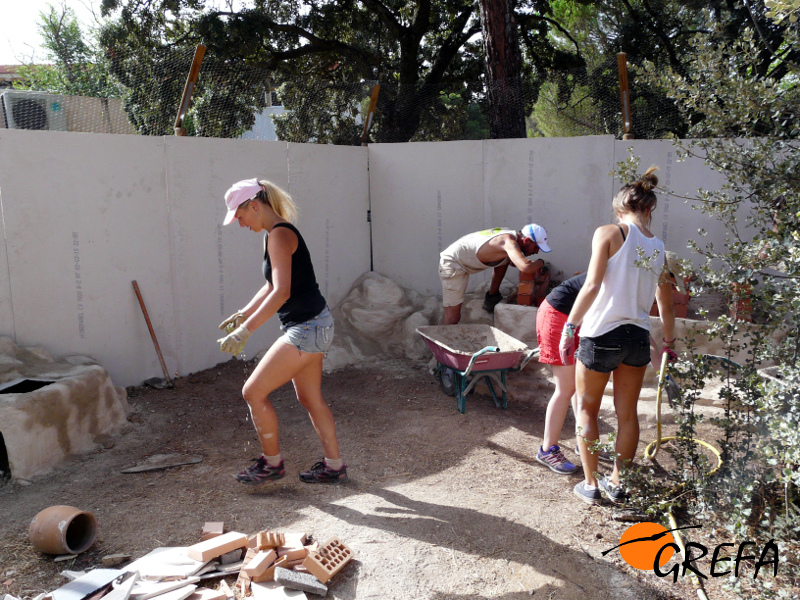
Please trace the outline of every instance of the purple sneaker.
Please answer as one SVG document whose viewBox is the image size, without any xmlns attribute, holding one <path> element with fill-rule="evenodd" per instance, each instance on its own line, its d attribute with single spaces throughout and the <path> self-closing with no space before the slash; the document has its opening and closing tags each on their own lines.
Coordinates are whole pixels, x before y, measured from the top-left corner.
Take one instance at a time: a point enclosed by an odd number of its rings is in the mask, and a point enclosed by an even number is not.
<svg viewBox="0 0 800 600">
<path fill-rule="evenodd" d="M 346 464 L 338 471 L 328 468 L 324 461 L 319 461 L 312 466 L 310 470 L 299 473 L 300 480 L 307 483 L 342 483 L 348 481 Z"/>
<path fill-rule="evenodd" d="M 546 466 L 556 473 L 563 474 L 571 474 L 577 471 L 578 467 L 566 459 L 558 445 L 552 445 L 547 452 L 540 447 L 535 457 L 538 462 Z"/>
<path fill-rule="evenodd" d="M 240 482 L 246 484 L 258 484 L 270 480 L 277 480 L 285 477 L 285 471 L 283 461 L 276 467 L 270 466 L 266 459 L 263 455 L 258 458 L 252 460 L 253 464 L 234 476 Z"/>
</svg>

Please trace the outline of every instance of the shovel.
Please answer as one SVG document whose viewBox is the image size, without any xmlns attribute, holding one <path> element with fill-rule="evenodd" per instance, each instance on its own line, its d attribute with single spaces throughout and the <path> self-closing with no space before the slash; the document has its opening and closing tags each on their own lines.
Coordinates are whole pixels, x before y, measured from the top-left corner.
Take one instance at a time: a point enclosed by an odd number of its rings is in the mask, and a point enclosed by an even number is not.
<svg viewBox="0 0 800 600">
<path fill-rule="evenodd" d="M 172 388 L 173 386 L 169 376 L 167 368 L 148 314 L 136 280 L 132 280 L 132 284 L 142 311 L 144 317 L 164 374 L 164 379 L 156 377 L 146 379 L 144 383 L 156 389 Z"/>
</svg>

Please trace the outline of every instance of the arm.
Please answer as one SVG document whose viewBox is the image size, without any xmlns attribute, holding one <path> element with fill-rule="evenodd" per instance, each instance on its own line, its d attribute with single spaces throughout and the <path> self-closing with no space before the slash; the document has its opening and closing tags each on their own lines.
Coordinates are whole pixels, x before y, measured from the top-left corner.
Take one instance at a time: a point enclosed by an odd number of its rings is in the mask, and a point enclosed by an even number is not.
<svg viewBox="0 0 800 600">
<path fill-rule="evenodd" d="M 260 289 L 247 305 L 238 312 L 242 313 L 247 318 L 253 314 L 258 306 L 260 306 L 266 297 L 270 292 L 272 288 L 272 284 L 270 282 L 266 282 L 264 286 Z"/>
<path fill-rule="evenodd" d="M 508 262 L 493 269 L 492 278 L 488 292 L 491 296 L 499 293 L 501 284 L 506 273 L 508 268 Z"/>
<path fill-rule="evenodd" d="M 515 236 L 511 235 L 504 235 L 503 248 L 509 259 L 522 273 L 531 274 L 537 272 L 546 265 L 543 259 L 530 260 L 524 255 L 516 241 Z"/>
<path fill-rule="evenodd" d="M 291 284 L 291 258 L 298 245 L 297 234 L 285 227 L 274 228 L 268 237 L 268 244 L 267 248 L 272 266 L 272 286 L 268 283 L 259 291 L 245 310 L 249 310 L 248 317 L 244 325 L 251 333 L 272 317 L 290 296 Z"/>
<path fill-rule="evenodd" d="M 656 293 L 656 301 L 658 306 L 661 323 L 662 322 L 664 347 L 673 348 L 675 339 L 675 321 L 673 299 L 672 293 L 673 285 L 665 270 L 661 275 Z"/>
</svg>

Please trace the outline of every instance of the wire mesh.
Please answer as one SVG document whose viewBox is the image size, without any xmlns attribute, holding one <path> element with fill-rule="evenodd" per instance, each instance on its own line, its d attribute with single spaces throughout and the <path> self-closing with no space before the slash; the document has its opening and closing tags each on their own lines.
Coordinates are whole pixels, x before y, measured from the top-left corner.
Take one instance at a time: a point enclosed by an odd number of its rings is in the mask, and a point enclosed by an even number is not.
<svg viewBox="0 0 800 600">
<path fill-rule="evenodd" d="M 488 139 L 494 136 L 490 124 L 506 113 L 523 117 L 526 137 L 559 137 L 607 134 L 622 137 L 621 103 L 616 56 L 610 57 L 591 69 L 553 72 L 536 79 L 457 81 L 436 85 L 408 85 L 375 81 L 338 81 L 278 80 L 272 71 L 220 59 L 206 54 L 183 125 L 191 136 L 241 138 L 353 145 L 369 142 L 447 141 Z M 118 93 L 110 97 L 51 92 L 59 86 L 41 85 L 28 89 L 0 89 L 1 126 L 26 129 L 44 129 L 149 135 L 173 135 L 173 127 L 194 53 L 194 49 L 153 51 L 148 55 L 109 56 L 109 65 Z M 629 80 L 633 133 L 636 138 L 657 138 L 686 134 L 686 125 L 675 103 L 630 73 Z M 370 98 L 377 84 L 380 88 L 368 137 L 364 137 Z"/>
</svg>

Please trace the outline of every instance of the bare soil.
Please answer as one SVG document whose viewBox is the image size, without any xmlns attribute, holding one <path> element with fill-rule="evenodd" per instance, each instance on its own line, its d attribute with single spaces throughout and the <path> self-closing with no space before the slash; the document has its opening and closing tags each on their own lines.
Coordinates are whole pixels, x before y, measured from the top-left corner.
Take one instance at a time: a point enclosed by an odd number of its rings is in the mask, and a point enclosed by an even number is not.
<svg viewBox="0 0 800 600">
<path fill-rule="evenodd" d="M 603 557 L 602 552 L 617 545 L 629 522 L 617 520 L 611 506 L 589 507 L 574 497 L 572 489 L 580 476 L 556 475 L 533 459 L 542 437 L 545 409 L 553 389 L 544 366 L 532 363 L 522 372 L 509 375 L 510 398 L 507 411 L 496 408 L 485 387 L 468 396 L 466 415 L 457 413 L 454 399 L 443 394 L 424 362 L 384 361 L 328 373 L 323 379 L 323 394 L 333 410 L 350 481 L 342 485 L 302 484 L 295 474 L 320 459 L 321 448 L 306 413 L 289 385 L 271 396 L 281 422 L 281 446 L 289 473 L 282 480 L 253 487 L 240 485 L 232 476 L 260 453 L 240 389 L 252 364 L 233 359 L 205 371 L 177 379 L 173 389 L 128 388 L 132 410 L 126 426 L 114 437 L 101 441 L 94 453 L 76 456 L 33 482 L 0 483 L 0 591 L 26 600 L 67 583 L 60 571 L 99 567 L 103 556 L 124 552 L 137 559 L 157 547 L 190 545 L 197 542 L 206 521 L 223 521 L 227 530 L 251 534 L 264 529 L 307 532 L 322 542 L 335 535 L 353 550 L 356 558 L 330 582 L 329 599 L 522 600 L 688 599 L 697 597 L 687 578 L 674 582 L 628 566 L 616 550 Z M 100 525 L 97 540 L 89 551 L 62 562 L 33 550 L 27 539 L 28 524 L 39 511 L 54 504 L 68 504 L 94 513 Z M 134 475 L 120 472 L 155 455 L 171 453 L 203 457 L 201 463 Z M 575 460 L 571 415 L 562 436 L 567 455 Z M 654 419 L 643 419 L 641 448 L 655 436 Z M 606 432 L 614 426 L 610 402 L 604 401 L 602 418 Z M 727 596 L 713 586 L 708 594 L 716 600 Z"/>
</svg>

